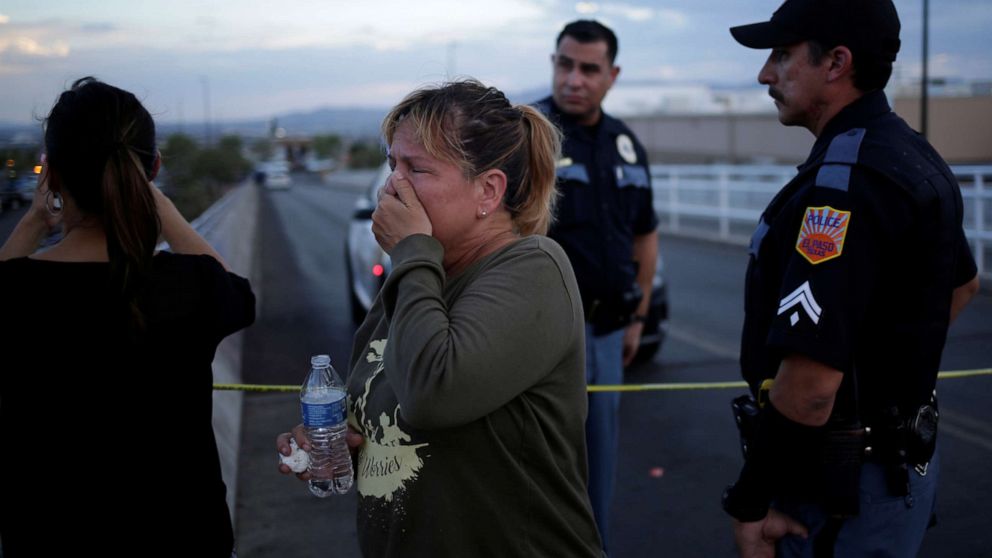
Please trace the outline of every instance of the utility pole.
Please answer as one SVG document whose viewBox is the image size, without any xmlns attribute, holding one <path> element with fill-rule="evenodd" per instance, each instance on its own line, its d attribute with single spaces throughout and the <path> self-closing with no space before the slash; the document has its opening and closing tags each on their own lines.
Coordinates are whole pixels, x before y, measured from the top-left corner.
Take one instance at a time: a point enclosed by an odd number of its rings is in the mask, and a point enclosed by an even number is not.
<svg viewBox="0 0 992 558">
<path fill-rule="evenodd" d="M 212 132 L 210 108 L 210 104 L 209 81 L 207 76 L 201 74 L 200 79 L 203 92 L 204 104 L 204 116 L 205 138 L 205 145 L 209 147 L 212 143 Z"/>
<path fill-rule="evenodd" d="M 181 96 L 177 101 L 177 107 L 178 125 L 179 133 L 185 133 L 184 111 L 183 100 Z"/>
<path fill-rule="evenodd" d="M 923 6 L 922 25 L 923 29 L 922 40 L 922 62 L 921 83 L 920 132 L 923 137 L 927 139 L 928 133 L 928 65 L 929 19 L 928 15 L 929 11 L 929 0 L 923 0 Z"/>
</svg>

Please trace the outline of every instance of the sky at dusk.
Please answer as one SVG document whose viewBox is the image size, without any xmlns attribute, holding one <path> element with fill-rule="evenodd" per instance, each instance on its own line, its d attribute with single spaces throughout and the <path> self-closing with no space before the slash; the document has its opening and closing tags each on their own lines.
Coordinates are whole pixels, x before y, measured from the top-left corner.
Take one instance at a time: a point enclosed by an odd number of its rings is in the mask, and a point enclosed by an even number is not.
<svg viewBox="0 0 992 558">
<path fill-rule="evenodd" d="M 136 93 L 160 122 L 202 120 L 208 98 L 214 120 L 261 118 L 324 107 L 389 107 L 417 86 L 467 75 L 510 92 L 549 88 L 554 39 L 563 24 L 579 17 L 596 18 L 613 27 L 620 39 L 620 81 L 741 86 L 751 84 L 767 53 L 740 48 L 727 32 L 729 26 L 768 19 L 780 0 L 679 0 L 611 3 L 514 0 L 479 2 L 468 0 L 279 0 L 169 0 L 103 0 L 96 2 L 53 0 L 0 0 L 0 122 L 25 123 L 48 112 L 58 93 L 79 76 L 92 75 Z M 968 80 L 992 80 L 992 4 L 987 0 L 931 0 L 931 76 Z M 908 82 L 920 75 L 922 0 L 894 0 L 902 21 L 902 47 L 894 79 Z"/>
</svg>

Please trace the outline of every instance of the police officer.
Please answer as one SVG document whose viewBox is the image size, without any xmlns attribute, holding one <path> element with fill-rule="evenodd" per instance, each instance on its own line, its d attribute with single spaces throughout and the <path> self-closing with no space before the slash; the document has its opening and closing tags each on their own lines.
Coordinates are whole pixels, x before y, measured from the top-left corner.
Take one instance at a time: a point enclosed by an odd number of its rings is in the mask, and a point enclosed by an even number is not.
<svg viewBox="0 0 992 558">
<path fill-rule="evenodd" d="M 591 384 L 620 384 L 623 380 L 623 366 L 630 363 L 636 352 L 648 308 L 657 255 L 657 218 L 653 210 L 650 175 L 645 151 L 632 132 L 620 121 L 602 112 L 601 102 L 621 71 L 615 63 L 618 45 L 614 32 L 596 21 L 581 20 L 567 24 L 557 37 L 556 50 L 551 58 L 553 69 L 553 94 L 536 105 L 564 132 L 563 157 L 558 164 L 560 198 L 555 222 L 549 234 L 564 248 L 575 271 L 585 309 L 587 382 Z M 594 513 L 604 543 L 608 548 L 608 514 L 614 488 L 618 432 L 619 393 L 590 394 L 586 433 L 589 455 L 589 491 Z"/>
<path fill-rule="evenodd" d="M 936 375 L 949 323 L 978 289 L 977 271 L 962 230 L 962 199 L 954 176 L 934 149 L 890 109 L 883 91 L 900 47 L 898 17 L 891 0 L 786 0 L 768 21 L 731 28 L 732 36 L 746 47 L 772 50 L 757 79 L 768 88 L 783 125 L 807 127 L 817 138 L 808 159 L 766 209 L 751 241 L 741 358 L 742 372 L 761 406 L 738 481 L 724 493 L 724 508 L 734 519 L 735 536 L 741 556 L 813 556 L 915 556 L 932 515 L 938 464 L 936 453 Z"/>
</svg>

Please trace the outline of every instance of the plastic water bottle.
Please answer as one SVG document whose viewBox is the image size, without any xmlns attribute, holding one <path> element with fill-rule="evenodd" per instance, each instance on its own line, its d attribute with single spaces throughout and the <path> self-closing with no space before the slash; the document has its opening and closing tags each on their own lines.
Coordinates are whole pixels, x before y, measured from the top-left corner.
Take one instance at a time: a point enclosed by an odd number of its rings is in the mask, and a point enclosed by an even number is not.
<svg viewBox="0 0 992 558">
<path fill-rule="evenodd" d="M 347 423 L 346 392 L 343 383 L 332 366 L 328 355 L 311 356 L 311 369 L 302 387 L 300 396 L 302 421 L 311 444 L 308 471 L 310 475 L 309 486 L 310 492 L 319 497 L 347 493 L 353 483 L 352 459 L 346 442 Z"/>
</svg>

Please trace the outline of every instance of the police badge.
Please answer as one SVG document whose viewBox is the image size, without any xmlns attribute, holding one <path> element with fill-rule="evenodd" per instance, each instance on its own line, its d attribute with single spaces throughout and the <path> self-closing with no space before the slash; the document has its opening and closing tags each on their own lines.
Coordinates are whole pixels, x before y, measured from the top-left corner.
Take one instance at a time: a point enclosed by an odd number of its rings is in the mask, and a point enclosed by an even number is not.
<svg viewBox="0 0 992 558">
<path fill-rule="evenodd" d="M 616 138 L 616 143 L 618 152 L 625 161 L 630 164 L 637 164 L 637 155 L 631 138 L 625 134 L 621 134 Z"/>
</svg>

